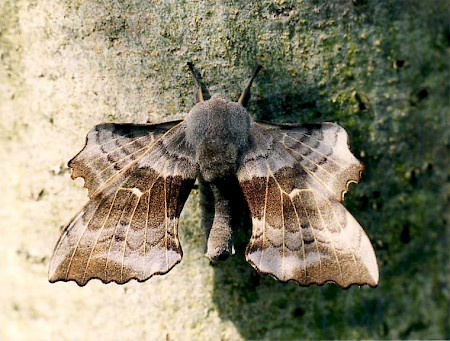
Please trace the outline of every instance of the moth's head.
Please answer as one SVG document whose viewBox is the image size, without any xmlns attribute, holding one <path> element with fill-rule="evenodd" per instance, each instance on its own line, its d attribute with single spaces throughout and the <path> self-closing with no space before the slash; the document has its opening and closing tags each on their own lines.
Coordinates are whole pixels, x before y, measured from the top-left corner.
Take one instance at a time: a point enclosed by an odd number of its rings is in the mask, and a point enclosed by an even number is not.
<svg viewBox="0 0 450 341">
<path fill-rule="evenodd" d="M 230 102 L 230 100 L 222 94 L 220 93 L 216 93 L 214 94 L 213 94 L 209 100 L 215 100 L 227 102 Z"/>
<path fill-rule="evenodd" d="M 191 61 L 187 63 L 194 80 L 195 88 L 196 94 L 195 92 L 196 101 L 197 105 L 206 102 L 211 102 L 208 104 L 219 103 L 236 103 L 246 109 L 248 103 L 250 99 L 250 89 L 253 82 L 259 72 L 263 68 L 260 66 L 257 67 L 253 75 L 244 88 L 237 102 L 233 102 L 231 101 L 221 94 L 214 94 L 208 99 L 204 98 L 208 96 L 208 90 L 204 85 L 201 80 L 201 76 L 197 74 Z M 204 91 L 205 93 L 206 96 L 204 96 Z"/>
<path fill-rule="evenodd" d="M 202 101 L 197 103 L 196 106 L 202 107 L 205 108 L 214 108 L 216 110 L 220 110 L 221 107 L 225 108 L 238 107 L 240 112 L 241 111 L 246 111 L 242 104 L 237 101 L 234 101 L 228 98 L 224 95 L 220 93 L 214 93 L 211 97 Z"/>
<path fill-rule="evenodd" d="M 237 102 L 231 100 L 224 95 L 220 93 L 215 93 L 209 98 L 202 101 L 196 103 L 195 107 L 199 108 L 201 110 L 206 110 L 215 112 L 226 111 L 232 107 L 238 106 L 240 108 L 237 110 L 246 112 L 245 108 Z"/>
<path fill-rule="evenodd" d="M 216 124 L 222 120 L 234 122 L 245 122 L 249 123 L 247 118 L 248 114 L 246 108 L 241 103 L 233 101 L 221 94 L 217 93 L 212 95 L 209 99 L 205 99 L 195 104 L 186 118 L 198 120 L 216 120 Z"/>
</svg>

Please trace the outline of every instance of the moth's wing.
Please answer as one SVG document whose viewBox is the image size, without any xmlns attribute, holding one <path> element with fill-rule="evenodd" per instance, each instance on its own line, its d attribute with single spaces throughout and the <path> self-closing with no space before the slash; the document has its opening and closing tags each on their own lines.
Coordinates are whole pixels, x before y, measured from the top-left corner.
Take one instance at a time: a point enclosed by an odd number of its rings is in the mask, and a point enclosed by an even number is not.
<svg viewBox="0 0 450 341">
<path fill-rule="evenodd" d="M 89 197 L 92 198 L 99 189 L 120 171 L 142 156 L 147 151 L 149 146 L 165 133 L 182 121 L 173 121 L 159 124 L 145 124 L 141 125 L 129 124 L 116 124 L 112 123 L 100 124 L 92 128 L 86 138 L 86 143 L 84 147 L 68 164 L 72 171 L 72 179 L 79 177 L 84 178 L 84 185 L 88 190 Z"/>
<path fill-rule="evenodd" d="M 273 132 L 276 128 L 267 129 L 261 124 L 253 123 L 250 130 L 250 142 L 248 150 L 244 154 L 237 175 L 252 215 L 252 236 L 246 252 L 246 258 L 259 272 L 272 275 L 281 281 L 293 280 L 302 285 L 319 284 L 332 281 L 343 288 L 353 284 L 376 286 L 378 282 L 378 267 L 373 249 L 367 236 L 359 224 L 340 202 L 342 189 L 347 187 L 342 175 L 347 173 L 349 169 L 361 167 L 356 158 L 346 163 L 339 163 L 342 158 L 349 160 L 346 132 L 341 128 L 330 124 L 309 126 L 312 142 L 306 137 L 301 141 L 313 151 L 305 153 L 310 157 L 307 163 L 301 153 L 294 152 L 299 148 L 286 147 L 288 138 L 284 134 L 285 130 Z M 336 173 L 342 179 L 334 181 L 341 184 L 333 190 L 326 186 L 325 167 L 330 163 L 341 164 L 337 171 L 327 167 L 330 177 Z M 326 132 L 332 128 L 339 136 Z M 316 164 L 311 169 L 304 164 Z M 279 136 L 285 136 L 283 141 L 278 141 Z M 303 132 L 305 128 L 300 126 L 298 131 Z M 296 131 L 291 126 L 289 131 Z"/>
<path fill-rule="evenodd" d="M 361 173 L 364 167 L 351 152 L 348 147 L 348 137 L 346 132 L 343 128 L 336 124 L 327 122 L 316 124 L 307 124 L 299 125 L 287 124 L 283 125 L 264 122 L 258 122 L 258 124 L 272 135 L 295 159 L 301 165 L 303 169 L 317 180 L 329 194 L 339 201 L 343 201 L 344 196 L 347 191 L 349 183 L 354 182 L 359 182 Z"/>
<path fill-rule="evenodd" d="M 73 280 L 80 286 L 84 285 L 91 279 L 96 278 L 106 283 L 111 282 L 124 283 L 132 279 L 143 281 L 155 274 L 164 274 L 181 261 L 182 253 L 177 234 L 178 221 L 181 211 L 194 183 L 197 172 L 193 148 L 185 143 L 185 123 L 180 123 L 167 130 L 165 125 L 129 126 L 124 130 L 122 125 L 99 125 L 90 133 L 86 147 L 71 163 L 77 175 L 91 179 L 88 183 L 91 199 L 66 227 L 55 248 L 49 271 L 49 281 L 54 282 L 60 280 L 66 281 Z M 103 146 L 108 145 L 110 139 L 117 146 L 108 150 Z M 98 143 L 104 147 L 99 147 L 93 142 L 95 136 L 102 136 Z M 110 175 L 96 181 L 97 173 Z M 100 169 L 93 167 L 96 161 Z M 141 142 L 146 141 L 150 143 L 146 145 Z"/>
</svg>

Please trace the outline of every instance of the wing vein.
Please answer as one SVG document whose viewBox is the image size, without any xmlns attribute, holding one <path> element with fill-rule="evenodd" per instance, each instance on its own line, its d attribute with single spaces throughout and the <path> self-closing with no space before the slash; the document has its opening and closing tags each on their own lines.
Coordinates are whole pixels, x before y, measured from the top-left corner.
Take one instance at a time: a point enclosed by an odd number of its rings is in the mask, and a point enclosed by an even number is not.
<svg viewBox="0 0 450 341">
<path fill-rule="evenodd" d="M 103 199 L 97 206 L 92 215 L 89 219 L 83 232 L 80 236 L 77 242 L 73 252 L 70 258 L 69 264 L 68 265 L 66 274 L 65 278 L 66 280 L 68 279 L 68 275 L 70 271 L 74 257 L 81 241 L 84 235 L 87 230 L 89 225 L 96 213 L 100 206 L 104 201 L 106 199 Z M 77 220 L 72 221 L 75 223 L 76 221 Z"/>
<path fill-rule="evenodd" d="M 149 189 L 148 191 L 147 200 L 147 208 L 145 225 L 144 238 L 143 248 L 143 252 L 142 263 L 143 261 L 142 268 L 142 276 L 144 279 L 145 275 L 145 268 L 146 260 L 145 262 L 146 255 L 147 249 L 146 251 L 147 239 L 148 221 L 149 217 L 150 207 L 150 193 L 153 187 L 155 182 L 153 182 L 153 183 Z"/>
<path fill-rule="evenodd" d="M 107 152 L 108 153 L 103 153 L 95 158 L 89 159 L 89 163 L 92 163 L 100 159 L 108 156 L 119 150 L 124 148 L 141 140 L 142 139 L 150 137 L 150 135 L 144 135 L 146 136 L 135 137 L 137 138 L 133 139 L 129 142 Z M 97 147 L 93 147 L 88 151 L 83 151 L 83 153 L 89 154 L 89 152 L 94 150 L 98 148 Z M 147 144 L 146 146 L 137 150 L 138 151 L 144 149 L 149 146 Z M 99 146 L 103 147 L 106 145 L 104 144 L 109 144 L 111 141 L 108 142 Z M 136 152 L 132 152 L 134 153 L 127 154 L 127 156 L 133 155 Z M 115 141 L 120 139 L 118 138 L 113 140 L 113 142 L 117 142 Z M 153 138 L 152 137 L 152 142 L 154 142 Z M 124 160 L 122 159 L 117 162 Z"/>
<path fill-rule="evenodd" d="M 146 149 L 146 151 L 143 151 L 141 155 L 135 160 L 131 160 L 129 164 L 128 164 L 123 168 L 117 171 L 119 172 L 115 174 L 106 180 L 105 183 L 122 171 L 124 169 L 140 160 L 142 156 L 152 149 L 153 145 L 153 144 L 149 146 L 145 146 L 129 154 L 113 163 L 110 163 L 110 165 L 101 170 L 98 174 L 98 176 L 99 176 L 107 170 L 112 168 L 113 167 L 118 163 L 123 161 L 132 156 Z"/>
<path fill-rule="evenodd" d="M 302 202 L 302 207 L 304 212 L 306 216 L 313 235 L 314 241 L 316 248 L 318 256 L 319 262 L 319 268 L 320 274 L 322 277 L 322 262 L 320 253 L 318 243 L 314 229 L 309 215 L 306 209 L 307 205 L 307 203 L 306 205 L 300 195 L 300 199 Z"/>
<path fill-rule="evenodd" d="M 133 194 L 129 193 L 128 197 L 124 203 L 123 206 L 120 216 L 114 229 L 114 233 L 113 233 L 110 241 L 106 260 L 105 267 L 105 279 L 107 282 L 108 274 L 108 266 L 110 259 L 111 250 L 113 243 L 114 240 L 116 236 L 117 228 L 119 225 L 125 211 L 127 205 L 132 195 Z M 118 188 L 117 193 L 122 190 L 123 189 L 119 189 Z"/>
<path fill-rule="evenodd" d="M 131 134 L 120 135 L 114 138 L 108 138 L 108 141 L 103 143 L 98 143 L 97 145 L 93 146 L 88 149 L 84 149 L 76 155 L 73 159 L 74 159 L 82 153 L 89 153 L 100 147 L 103 147 L 111 143 L 115 143 L 118 140 L 122 138 L 128 138 L 133 135 L 130 133 Z M 93 137 L 94 138 L 98 141 L 98 134 Z M 86 142 L 89 142 L 89 133 L 88 136 L 88 141 Z M 100 131 L 96 131 L 97 133 Z"/>
<path fill-rule="evenodd" d="M 352 256 L 353 261 L 358 272 L 360 278 L 362 278 L 360 269 L 358 265 L 358 263 L 354 254 L 353 250 L 350 251 L 350 252 Z M 334 212 L 334 208 L 332 208 L 332 211 L 334 216 L 340 227 L 340 228 L 342 232 L 345 228 L 345 226 L 343 226 L 341 222 L 338 218 L 335 211 Z M 344 209 L 345 211 L 345 208 Z"/>
<path fill-rule="evenodd" d="M 341 280 L 344 280 L 343 275 L 342 269 L 336 250 L 335 242 L 334 244 L 333 238 L 331 238 L 329 239 L 332 247 L 335 258 L 339 269 L 340 275 Z M 317 204 L 318 202 L 317 198 L 314 192 L 312 192 L 316 205 L 316 207 L 320 217 L 320 219 L 324 228 L 324 230 L 327 228 L 324 221 L 321 210 Z"/>
<path fill-rule="evenodd" d="M 166 189 L 167 178 L 164 178 L 164 200 L 165 220 L 165 235 L 164 240 L 165 248 L 166 268 L 167 269 L 169 268 L 168 251 L 168 218 L 167 199 L 167 187 Z"/>
<path fill-rule="evenodd" d="M 128 236 L 132 221 L 137 208 L 139 204 L 141 199 L 141 194 L 138 198 L 137 202 L 130 217 L 130 219 L 127 228 L 126 236 L 125 236 L 123 244 L 124 244 L 123 249 L 122 259 L 121 266 L 121 281 L 123 281 L 123 272 L 125 257 L 125 253 L 127 244 Z"/>
<path fill-rule="evenodd" d="M 312 147 L 305 143 L 297 139 L 286 134 L 284 135 L 288 137 L 302 145 L 315 152 L 321 155 L 336 165 L 340 168 L 344 167 L 342 165 L 338 163 L 327 155 L 321 152 L 317 149 Z M 286 149 L 292 150 L 295 154 L 302 156 L 303 158 L 307 158 L 304 154 L 297 152 L 295 149 L 288 147 L 283 143 Z M 333 149 L 333 147 L 323 142 L 316 139 L 316 141 L 332 149 Z M 312 136 L 301 133 L 301 134 L 310 138 L 312 138 Z"/>
<path fill-rule="evenodd" d="M 266 231 L 266 216 L 268 197 L 268 192 L 269 176 L 266 176 L 266 183 L 265 194 L 264 209 L 263 213 L 262 230 L 262 236 L 261 253 L 259 269 L 260 268 L 262 267 L 262 263 L 265 247 L 265 243 L 266 235 L 265 237 Z M 267 166 L 269 169 L 268 165 Z"/>
<path fill-rule="evenodd" d="M 149 146 L 140 149 L 140 150 L 144 149 L 148 149 L 140 155 L 134 160 L 121 169 L 115 174 L 106 180 L 100 188 L 96 190 L 92 196 L 93 197 L 94 197 L 105 188 L 109 185 L 112 180 L 129 169 L 130 169 L 132 165 L 136 164 L 138 162 L 153 148 L 155 144 L 169 133 L 181 125 L 182 121 L 170 129 L 157 139 Z M 130 154 L 131 155 L 135 154 L 135 152 Z"/>
<path fill-rule="evenodd" d="M 83 275 L 83 282 L 84 282 L 87 271 L 88 268 L 91 260 L 92 254 L 96 247 L 99 239 L 108 219 L 110 215 L 116 199 L 117 194 L 117 190 L 114 194 L 113 200 L 112 202 L 109 210 L 107 216 L 106 216 L 102 225 L 99 232 L 98 232 L 96 240 L 90 252 L 88 259 Z M 88 223 L 86 226 L 86 230 L 88 229 L 89 225 Z M 100 203 L 99 206 L 100 208 Z"/>
<path fill-rule="evenodd" d="M 297 208 L 294 203 L 292 199 L 290 198 L 296 217 L 298 225 L 297 225 L 299 229 L 301 237 L 302 248 L 303 262 L 304 260 L 303 267 L 305 276 L 305 280 L 307 275 L 306 262 L 306 257 L 304 241 L 303 237 L 303 233 L 301 225 L 301 223 L 297 210 Z"/>
</svg>

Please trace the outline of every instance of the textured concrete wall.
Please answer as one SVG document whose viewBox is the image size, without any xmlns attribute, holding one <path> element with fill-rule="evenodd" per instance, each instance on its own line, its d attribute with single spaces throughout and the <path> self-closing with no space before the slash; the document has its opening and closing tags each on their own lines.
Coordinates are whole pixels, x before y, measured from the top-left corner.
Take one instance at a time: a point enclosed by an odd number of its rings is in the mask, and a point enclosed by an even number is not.
<svg viewBox="0 0 450 341">
<path fill-rule="evenodd" d="M 100 1 L 0 0 L 0 8 L 0 254 L 0 339 L 158 339 L 179 340 L 183 339 L 450 338 L 449 319 L 448 183 L 449 1 L 379 1 L 373 0 L 305 1 Z M 81 206 L 87 197 L 81 180 L 72 181 L 65 163 L 82 148 L 86 132 L 97 122 L 153 122 L 171 119 L 178 113 L 187 112 L 193 104 L 192 83 L 185 62 L 194 61 L 212 92 L 222 92 L 236 100 L 244 80 L 259 63 L 265 70 L 256 81 L 250 111 L 256 118 L 281 122 L 336 121 L 349 131 L 352 149 L 366 165 L 361 185 L 351 185 L 345 204 L 365 228 L 376 249 L 381 273 L 379 288 L 340 289 L 331 284 L 321 287 L 302 288 L 293 283 L 281 284 L 257 274 L 243 259 L 244 240 L 233 259 L 212 268 L 203 254 L 204 235 L 199 226 L 198 193 L 192 194 L 182 215 L 180 233 L 185 256 L 183 262 L 166 275 L 140 284 L 133 282 L 122 286 L 92 282 L 82 289 L 71 283 L 48 284 L 46 268 L 61 227 Z"/>
</svg>

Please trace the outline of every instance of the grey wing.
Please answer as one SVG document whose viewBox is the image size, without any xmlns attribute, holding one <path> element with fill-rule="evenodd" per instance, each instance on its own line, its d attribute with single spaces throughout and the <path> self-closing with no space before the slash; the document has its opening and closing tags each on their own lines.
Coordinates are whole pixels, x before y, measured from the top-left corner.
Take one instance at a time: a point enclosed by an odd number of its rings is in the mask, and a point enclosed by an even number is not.
<svg viewBox="0 0 450 341">
<path fill-rule="evenodd" d="M 85 182 L 84 185 L 88 190 L 89 197 L 92 198 L 96 192 L 124 168 L 130 165 L 142 156 L 155 141 L 172 128 L 182 121 L 174 121 L 160 124 L 144 124 L 140 125 L 130 124 L 116 124 L 112 123 L 100 124 L 92 128 L 86 138 L 86 143 L 84 147 L 68 164 L 72 171 L 72 178 L 83 177 Z"/>
<path fill-rule="evenodd" d="M 340 203 L 342 190 L 346 188 L 348 180 L 341 176 L 354 167 L 359 172 L 360 163 L 354 157 L 350 158 L 347 144 L 343 146 L 341 141 L 346 140 L 345 130 L 337 126 L 298 127 L 302 135 L 309 129 L 312 141 L 302 138 L 301 145 L 307 152 L 296 152 L 297 148 L 294 143 L 288 144 L 291 138 L 299 141 L 299 135 L 287 136 L 285 130 L 271 126 L 267 130 L 265 125 L 253 123 L 250 130 L 250 146 L 244 154 L 237 175 L 252 216 L 252 236 L 246 252 L 247 259 L 259 272 L 272 275 L 281 281 L 293 280 L 302 285 L 319 284 L 332 281 L 342 287 L 347 287 L 352 284 L 367 284 L 375 287 L 378 282 L 378 267 L 373 249 L 368 238 L 359 224 Z M 327 168 L 326 173 L 334 174 L 341 179 L 335 180 L 335 190 L 319 168 L 339 160 L 348 160 L 348 166 L 343 166 L 333 173 L 332 168 Z M 331 127 L 339 136 L 326 133 Z M 310 155 L 306 161 L 303 154 Z M 315 167 L 307 167 L 313 163 Z M 356 174 L 355 170 L 349 173 Z M 284 136 L 284 140 L 278 140 Z"/>
<path fill-rule="evenodd" d="M 60 280 L 66 281 L 73 280 L 79 285 L 85 285 L 90 279 L 97 278 L 104 282 L 124 283 L 132 279 L 143 281 L 156 274 L 164 274 L 181 261 L 182 253 L 177 234 L 179 216 L 194 183 L 197 171 L 192 148 L 186 144 L 184 123 L 180 123 L 160 134 L 166 128 L 157 125 L 121 127 L 106 125 L 94 127 L 95 135 L 104 136 L 97 144 L 88 140 L 87 145 L 71 163 L 74 173 L 85 178 L 91 196 L 90 200 L 66 227 L 55 248 L 49 270 L 49 281 L 54 282 Z M 108 152 L 104 145 L 116 145 Z M 97 171 L 93 164 L 97 164 L 101 167 Z M 148 141 L 147 146 L 141 141 Z M 122 143 L 127 149 L 121 148 Z M 128 137 L 121 137 L 122 133 Z"/>
<path fill-rule="evenodd" d="M 316 124 L 290 125 L 281 125 L 259 122 L 257 123 L 268 132 L 294 157 L 304 170 L 318 181 L 328 193 L 338 200 L 342 201 L 346 192 L 347 192 L 349 183 L 354 182 L 359 182 L 363 166 L 350 151 L 348 145 L 348 136 L 345 130 L 337 124 L 327 122 Z"/>
</svg>

